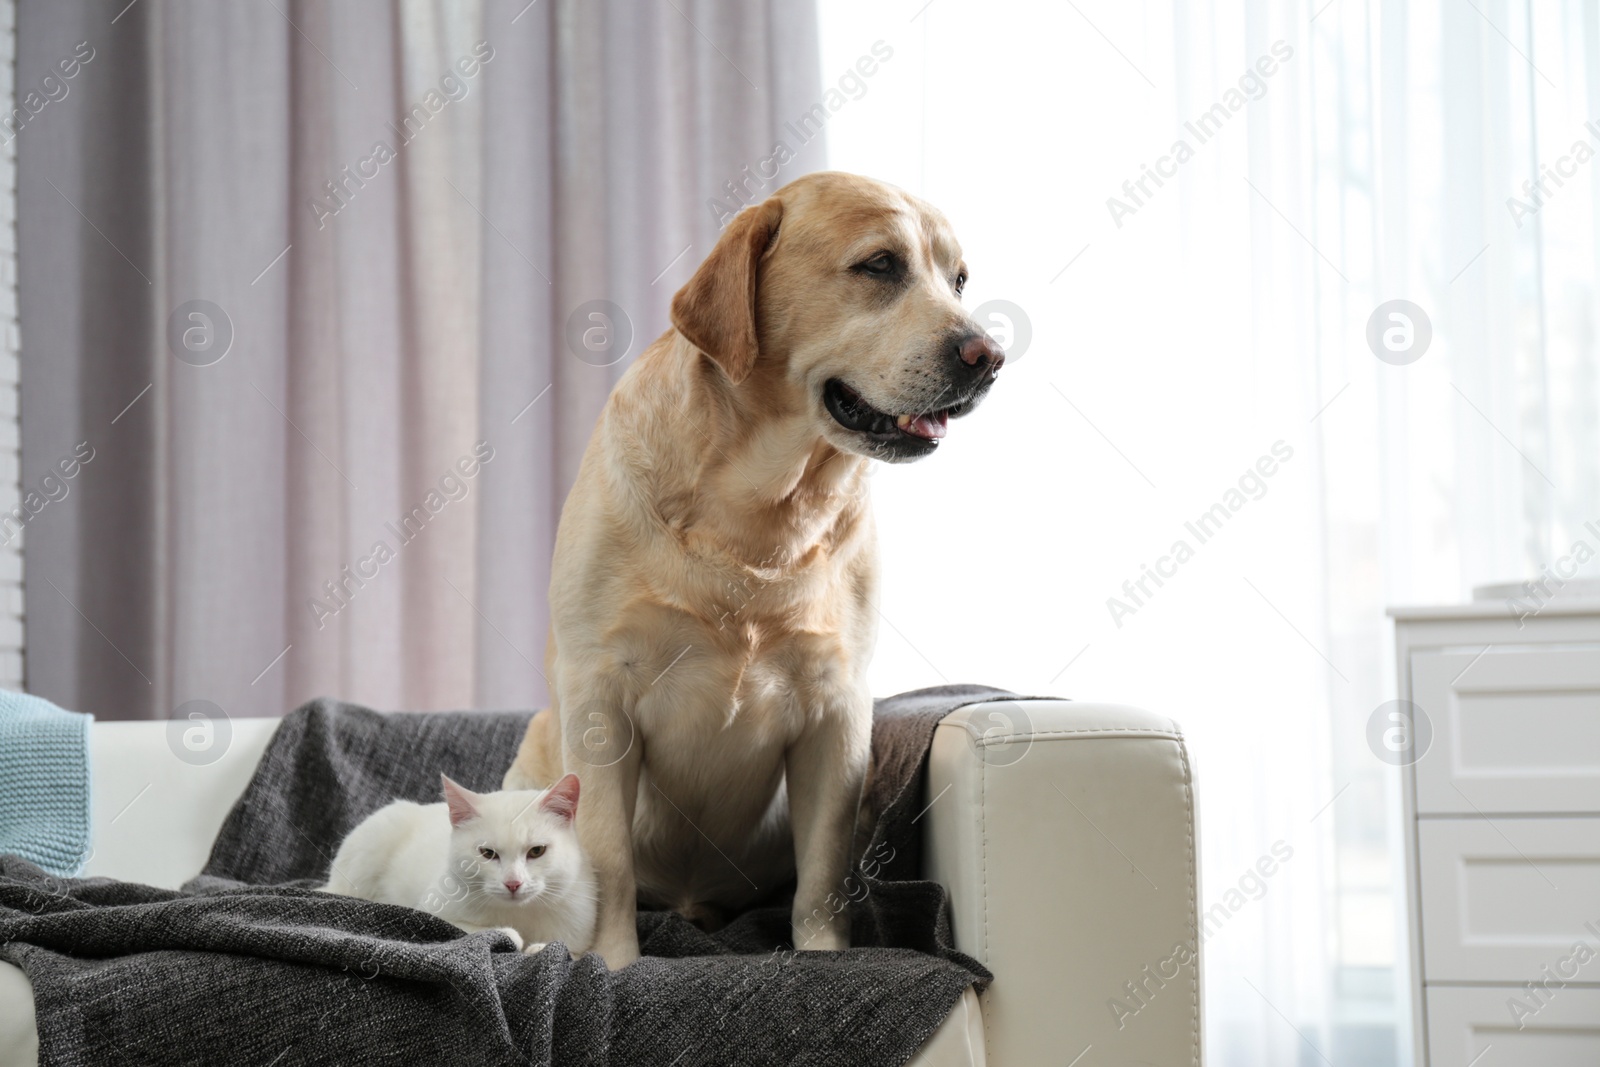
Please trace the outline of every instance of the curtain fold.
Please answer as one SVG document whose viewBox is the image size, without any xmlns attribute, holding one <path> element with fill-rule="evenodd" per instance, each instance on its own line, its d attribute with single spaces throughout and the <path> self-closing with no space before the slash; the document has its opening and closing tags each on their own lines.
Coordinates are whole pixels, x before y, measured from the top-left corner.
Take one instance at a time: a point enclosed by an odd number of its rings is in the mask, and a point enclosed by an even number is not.
<svg viewBox="0 0 1600 1067">
<path fill-rule="evenodd" d="M 320 692 L 387 707 L 537 706 L 544 698 L 545 602 L 555 524 L 599 408 L 627 363 L 665 328 L 668 300 L 712 245 L 720 226 L 705 206 L 744 165 L 769 155 L 782 115 L 800 111 L 818 95 L 815 17 L 809 2 L 382 2 L 144 0 L 131 6 L 25 0 L 19 5 L 19 82 L 30 85 L 83 43 L 94 56 L 18 138 L 24 484 L 85 441 L 95 456 L 25 532 L 29 689 L 102 718 L 165 717 L 186 700 L 209 700 L 230 716 L 275 715 Z M 599 307 L 611 346 L 598 352 L 568 338 Z M 821 143 L 811 144 L 786 177 L 821 164 Z"/>
</svg>

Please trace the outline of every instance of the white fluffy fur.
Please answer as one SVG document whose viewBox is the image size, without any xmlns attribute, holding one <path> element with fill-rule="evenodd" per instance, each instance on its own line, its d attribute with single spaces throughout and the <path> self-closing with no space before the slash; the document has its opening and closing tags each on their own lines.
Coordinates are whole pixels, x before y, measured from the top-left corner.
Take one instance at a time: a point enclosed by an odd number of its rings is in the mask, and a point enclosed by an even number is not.
<svg viewBox="0 0 1600 1067">
<path fill-rule="evenodd" d="M 594 874 L 573 829 L 579 781 L 570 774 L 549 789 L 475 793 L 442 776 L 446 801 L 424 805 L 397 800 L 369 816 L 350 833 L 337 852 L 327 892 L 427 910 L 466 930 L 501 929 L 526 953 L 540 950 L 549 942 L 561 940 L 576 957 L 589 949 L 595 932 L 596 894 Z M 541 846 L 543 854 L 531 859 L 528 851 Z"/>
</svg>

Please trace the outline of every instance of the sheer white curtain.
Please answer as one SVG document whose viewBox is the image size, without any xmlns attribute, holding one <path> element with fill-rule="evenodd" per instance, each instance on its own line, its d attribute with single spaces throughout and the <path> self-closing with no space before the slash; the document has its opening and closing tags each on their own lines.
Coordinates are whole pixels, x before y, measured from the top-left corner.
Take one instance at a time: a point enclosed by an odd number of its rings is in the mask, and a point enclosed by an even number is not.
<svg viewBox="0 0 1600 1067">
<path fill-rule="evenodd" d="M 1383 2 L 1120 4 L 1111 1 L 860 4 L 823 0 L 823 82 L 832 83 L 880 38 L 895 56 L 830 122 L 830 165 L 880 175 L 930 199 L 952 217 L 973 269 L 969 305 L 1002 298 L 1024 309 L 1032 338 L 983 409 L 953 430 L 936 461 L 877 474 L 877 503 L 888 570 L 874 688 L 882 693 L 946 678 L 1140 704 L 1172 714 L 1189 730 L 1200 779 L 1208 1042 L 1213 1063 L 1408 1062 L 1396 829 L 1397 775 L 1367 749 L 1367 718 L 1395 692 L 1386 604 L 1461 600 L 1475 583 L 1530 577 L 1568 552 L 1600 510 L 1594 291 L 1596 195 L 1586 162 L 1517 227 L 1506 198 L 1594 133 L 1596 29 L 1592 4 L 1523 5 Z M 1416 361 L 1380 360 L 1366 338 L 1373 311 L 1392 299 L 1411 300 L 1428 317 L 1432 340 Z"/>
</svg>

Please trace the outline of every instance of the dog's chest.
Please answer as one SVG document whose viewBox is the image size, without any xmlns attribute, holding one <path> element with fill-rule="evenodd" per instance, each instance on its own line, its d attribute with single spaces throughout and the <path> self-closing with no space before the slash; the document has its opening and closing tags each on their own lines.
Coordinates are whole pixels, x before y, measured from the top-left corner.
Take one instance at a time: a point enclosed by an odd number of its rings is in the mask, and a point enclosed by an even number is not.
<svg viewBox="0 0 1600 1067">
<path fill-rule="evenodd" d="M 837 568 L 819 565 L 799 567 L 731 566 L 692 568 L 682 590 L 689 604 L 720 633 L 761 645 L 788 629 L 840 631 L 843 627 L 839 610 L 840 584 Z"/>
<path fill-rule="evenodd" d="M 756 596 L 737 615 L 708 621 L 679 616 L 668 643 L 658 643 L 651 670 L 635 705 L 646 752 L 635 826 L 639 884 L 655 899 L 681 904 L 674 894 L 687 893 L 700 901 L 736 901 L 749 886 L 746 876 L 766 888 L 783 879 L 794 861 L 794 848 L 787 832 L 786 755 L 802 732 L 830 718 L 871 712 L 859 672 L 861 658 L 847 650 L 844 633 L 787 629 L 761 610 Z"/>
<path fill-rule="evenodd" d="M 792 875 L 795 850 L 787 827 L 786 754 L 804 729 L 826 716 L 849 714 L 852 705 L 871 706 L 852 694 L 850 677 L 835 666 L 838 656 L 807 654 L 801 646 L 826 639 L 809 636 L 761 647 L 738 669 L 728 670 L 731 658 L 690 648 L 640 699 L 637 708 L 645 752 L 634 826 L 636 873 L 642 900 L 683 909 L 705 901 L 733 907 L 757 898 Z"/>
<path fill-rule="evenodd" d="M 586 668 L 620 684 L 624 701 L 634 705 L 647 738 L 658 729 L 705 738 L 707 744 L 788 745 L 807 720 L 852 705 L 871 651 L 874 613 L 851 561 L 821 557 L 778 566 L 731 564 L 726 556 L 710 559 L 693 553 L 681 565 L 638 574 L 635 594 L 619 607 L 601 638 L 604 660 Z"/>
<path fill-rule="evenodd" d="M 809 719 L 847 707 L 859 682 L 856 669 L 861 658 L 852 648 L 852 635 L 830 628 L 792 629 L 793 613 L 760 611 L 754 599 L 742 610 L 707 620 L 678 616 L 674 625 L 654 632 L 649 653 L 634 670 L 636 682 L 643 682 L 637 697 L 638 716 L 648 736 L 658 729 L 700 736 L 712 749 L 727 744 L 732 754 L 789 745 Z"/>
<path fill-rule="evenodd" d="M 846 734 L 843 724 L 872 714 L 865 679 L 874 634 L 868 550 L 854 544 L 770 568 L 731 564 L 722 552 L 688 552 L 663 566 L 632 571 L 632 595 L 610 614 L 589 662 L 567 654 L 561 668 L 604 681 L 629 710 L 643 758 L 633 830 L 640 898 L 677 907 L 698 901 L 736 904 L 782 883 L 792 872 L 795 852 L 787 824 L 786 757 L 811 729 Z"/>
</svg>

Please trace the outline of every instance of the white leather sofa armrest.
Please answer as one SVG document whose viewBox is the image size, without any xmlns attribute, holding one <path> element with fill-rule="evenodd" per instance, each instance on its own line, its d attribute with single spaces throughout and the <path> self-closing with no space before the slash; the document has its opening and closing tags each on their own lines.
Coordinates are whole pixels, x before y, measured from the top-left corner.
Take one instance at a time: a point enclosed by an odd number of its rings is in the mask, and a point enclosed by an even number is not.
<svg viewBox="0 0 1600 1067">
<path fill-rule="evenodd" d="M 925 873 L 949 888 L 956 946 L 985 964 L 996 977 L 981 999 L 987 1060 L 994 1067 L 1055 1063 L 1067 1067 L 1092 1048 L 1084 1063 L 1131 1063 L 1199 1067 L 1202 1055 L 1194 781 L 1181 731 L 1172 720 L 1122 706 L 1029 700 L 972 705 L 947 717 L 937 728 L 931 752 L 923 821 Z"/>
<path fill-rule="evenodd" d="M 207 724 L 176 721 L 95 722 L 91 728 L 91 853 L 84 876 L 103 876 L 174 889 L 199 873 L 225 818 L 246 787 L 280 720 L 273 718 L 243 718 Z"/>
<path fill-rule="evenodd" d="M 235 719 L 225 724 L 182 721 L 95 722 L 90 728 L 91 808 L 90 853 L 83 876 L 103 876 L 174 889 L 198 873 L 208 858 L 212 842 L 225 817 L 246 786 L 279 721 L 275 719 Z M 39 1050 L 31 982 L 19 968 L 0 961 L 0 1067 L 36 1067 Z"/>
</svg>

